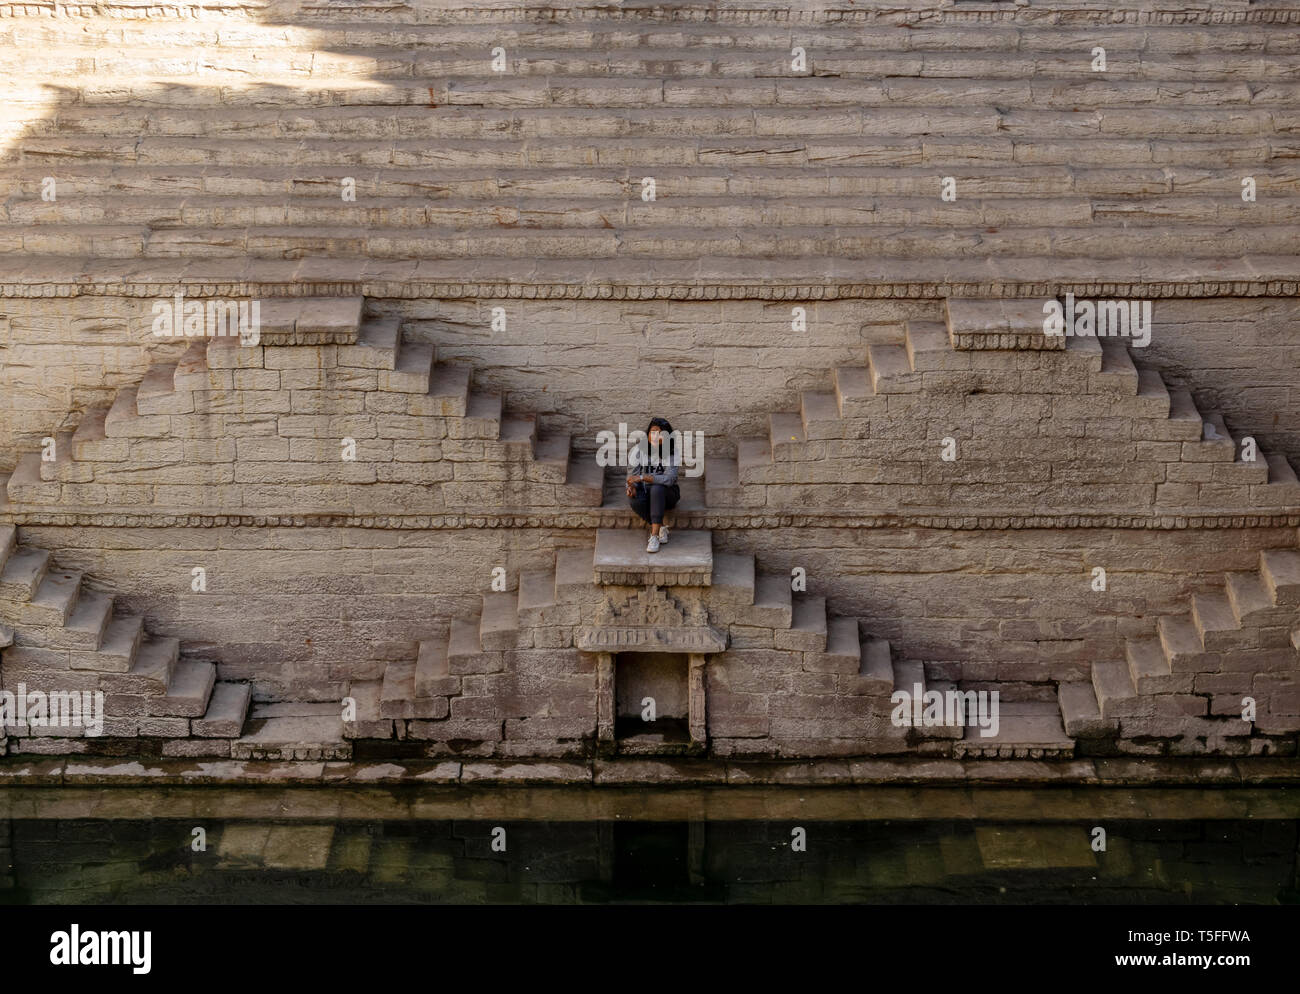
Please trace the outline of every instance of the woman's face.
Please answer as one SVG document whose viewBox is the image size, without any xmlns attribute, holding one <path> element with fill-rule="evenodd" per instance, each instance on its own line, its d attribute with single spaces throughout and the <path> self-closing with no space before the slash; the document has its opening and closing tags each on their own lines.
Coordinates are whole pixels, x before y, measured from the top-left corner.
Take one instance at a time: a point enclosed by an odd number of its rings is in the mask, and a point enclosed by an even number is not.
<svg viewBox="0 0 1300 994">
<path fill-rule="evenodd" d="M 648 441 L 651 446 L 659 446 L 661 440 L 662 432 L 659 426 L 653 426 L 649 429 L 648 436 Z"/>
</svg>

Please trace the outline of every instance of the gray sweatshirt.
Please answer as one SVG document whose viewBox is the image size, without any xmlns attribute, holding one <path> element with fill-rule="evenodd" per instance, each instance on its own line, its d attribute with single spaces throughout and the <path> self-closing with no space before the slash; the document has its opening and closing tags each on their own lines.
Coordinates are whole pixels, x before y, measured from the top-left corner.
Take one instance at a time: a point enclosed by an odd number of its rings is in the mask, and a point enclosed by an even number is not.
<svg viewBox="0 0 1300 994">
<path fill-rule="evenodd" d="M 661 447 L 661 456 L 665 461 L 664 465 L 651 468 L 648 464 L 648 451 L 640 446 L 629 453 L 628 477 L 650 475 L 655 483 L 670 486 L 678 484 L 678 467 L 670 460 L 667 441 Z"/>
</svg>

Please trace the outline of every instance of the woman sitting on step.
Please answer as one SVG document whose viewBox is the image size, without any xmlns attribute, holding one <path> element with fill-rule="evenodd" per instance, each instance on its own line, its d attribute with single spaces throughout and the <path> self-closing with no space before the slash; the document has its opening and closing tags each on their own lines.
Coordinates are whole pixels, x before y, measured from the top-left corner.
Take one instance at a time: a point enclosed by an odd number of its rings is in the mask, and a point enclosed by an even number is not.
<svg viewBox="0 0 1300 994">
<path fill-rule="evenodd" d="M 646 551 L 650 553 L 658 552 L 660 544 L 668 541 L 668 528 L 663 524 L 665 511 L 674 508 L 680 499 L 677 462 L 671 424 L 663 418 L 654 417 L 647 430 L 648 444 L 638 448 L 629 455 L 629 474 L 627 478 L 627 494 L 632 508 L 644 520 L 650 524 L 651 532 Z"/>
</svg>

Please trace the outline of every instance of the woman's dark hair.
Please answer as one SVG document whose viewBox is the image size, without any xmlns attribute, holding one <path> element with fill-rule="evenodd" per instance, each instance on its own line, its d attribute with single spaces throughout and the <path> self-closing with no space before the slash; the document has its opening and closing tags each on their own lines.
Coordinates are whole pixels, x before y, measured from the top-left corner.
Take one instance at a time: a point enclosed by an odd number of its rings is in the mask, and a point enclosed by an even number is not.
<svg viewBox="0 0 1300 994">
<path fill-rule="evenodd" d="M 653 416 L 646 431 L 647 440 L 647 459 L 649 459 L 651 450 L 649 442 L 650 430 L 658 426 L 667 442 L 667 458 L 669 466 L 673 463 L 675 452 L 675 444 L 672 437 L 673 428 L 666 419 Z M 662 445 L 659 452 L 663 453 Z"/>
</svg>

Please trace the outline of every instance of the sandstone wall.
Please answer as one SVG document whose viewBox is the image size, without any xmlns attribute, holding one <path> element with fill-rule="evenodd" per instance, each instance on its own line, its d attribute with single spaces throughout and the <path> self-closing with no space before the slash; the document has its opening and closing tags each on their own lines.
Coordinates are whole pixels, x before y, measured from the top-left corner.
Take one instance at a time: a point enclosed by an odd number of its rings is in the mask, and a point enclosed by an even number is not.
<svg viewBox="0 0 1300 994">
<path fill-rule="evenodd" d="M 902 342 L 901 321 L 942 319 L 942 301 L 863 300 L 806 303 L 809 331 L 801 337 L 790 330 L 790 304 L 769 302 L 370 300 L 373 310 L 406 316 L 405 339 L 436 343 L 440 360 L 469 362 L 476 388 L 503 392 L 507 411 L 540 413 L 542 428 L 573 432 L 575 448 L 594 449 L 596 430 L 623 420 L 639 427 L 651 409 L 666 413 L 678 427 L 703 430 L 716 439 L 766 433 L 769 412 L 798 409 L 800 390 L 829 390 L 834 366 L 863 364 L 866 344 Z M 118 390 L 138 383 L 153 360 L 180 358 L 186 344 L 153 337 L 151 300 L 89 296 L 54 300 L 0 299 L 0 467 L 11 468 L 20 449 L 36 448 L 41 437 L 75 423 L 86 409 L 111 404 Z M 1151 347 L 1133 354 L 1159 368 L 1170 386 L 1188 386 L 1203 409 L 1222 412 L 1234 433 L 1251 435 L 1300 461 L 1300 359 L 1291 345 L 1300 335 L 1300 304 L 1289 298 L 1156 300 Z M 505 306 L 508 325 L 504 334 L 490 330 L 492 306 Z"/>
<path fill-rule="evenodd" d="M 353 680 L 381 679 L 387 660 L 414 658 L 417 640 L 446 631 L 452 618 L 476 615 L 496 565 L 505 566 L 512 588 L 521 570 L 547 568 L 557 547 L 590 545 L 591 530 L 511 529 L 384 530 L 374 529 L 141 529 L 26 527 L 23 541 L 57 551 L 61 566 L 90 572 L 94 587 L 115 593 L 124 612 L 144 614 L 151 632 L 181 638 L 190 655 L 219 660 L 222 680 L 251 679 L 259 699 L 340 700 Z M 1047 680 L 1088 680 L 1089 662 L 1124 658 L 1124 638 L 1153 635 L 1159 615 L 1185 611 L 1189 593 L 1222 590 L 1224 571 L 1257 569 L 1259 549 L 1294 546 L 1294 529 L 1076 530 L 788 529 L 714 530 L 715 550 L 756 553 L 761 570 L 777 574 L 806 568 L 809 594 L 827 596 L 829 611 L 862 619 L 863 632 L 889 639 L 899 655 L 928 662 L 933 678 L 1018 683 L 1025 697 L 1051 697 Z M 207 569 L 207 593 L 191 592 L 192 568 Z M 1092 570 L 1099 565 L 1109 573 L 1106 592 L 1091 590 Z"/>
</svg>

